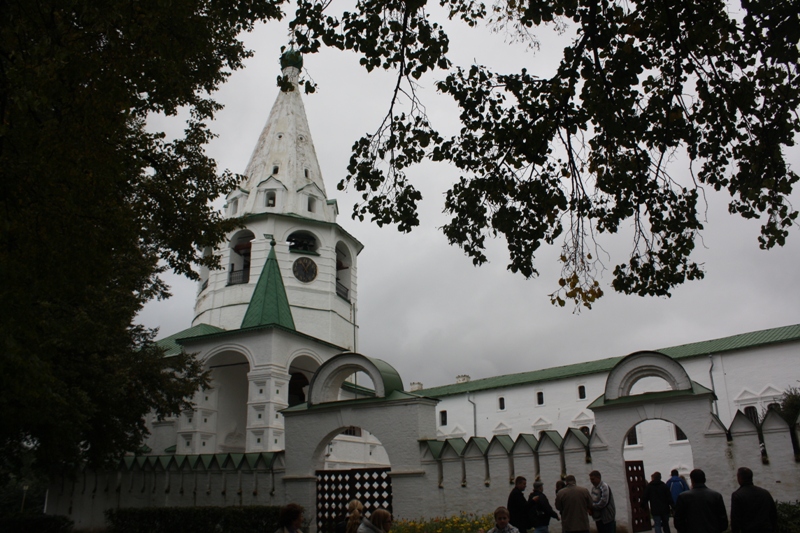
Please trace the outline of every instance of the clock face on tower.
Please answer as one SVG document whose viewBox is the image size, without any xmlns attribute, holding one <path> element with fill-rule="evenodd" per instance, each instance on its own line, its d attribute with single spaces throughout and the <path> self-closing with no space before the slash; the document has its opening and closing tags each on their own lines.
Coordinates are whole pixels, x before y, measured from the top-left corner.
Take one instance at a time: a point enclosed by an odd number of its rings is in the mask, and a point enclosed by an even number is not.
<svg viewBox="0 0 800 533">
<path fill-rule="evenodd" d="M 293 264 L 293 273 L 298 280 L 305 283 L 309 283 L 315 279 L 317 275 L 317 266 L 313 260 L 307 257 L 300 257 Z"/>
</svg>

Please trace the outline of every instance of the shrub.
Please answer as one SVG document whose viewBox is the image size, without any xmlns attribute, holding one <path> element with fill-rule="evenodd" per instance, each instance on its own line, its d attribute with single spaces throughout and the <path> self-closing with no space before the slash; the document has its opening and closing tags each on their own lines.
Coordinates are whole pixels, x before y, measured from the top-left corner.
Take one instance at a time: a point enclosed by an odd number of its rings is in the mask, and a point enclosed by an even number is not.
<svg viewBox="0 0 800 533">
<path fill-rule="evenodd" d="M 192 507 L 117 509 L 105 511 L 110 533 L 272 533 L 278 528 L 279 507 L 257 506 L 245 507 Z"/>
<path fill-rule="evenodd" d="M 792 503 L 786 502 L 777 502 L 778 518 L 778 533 L 800 533 L 800 500 Z"/>
<path fill-rule="evenodd" d="M 73 522 L 65 516 L 38 514 L 21 514 L 8 515 L 0 518 L 0 531 L 7 533 L 70 533 L 73 528 Z"/>
<path fill-rule="evenodd" d="M 392 533 L 476 533 L 480 529 L 487 531 L 494 526 L 494 519 L 492 514 L 482 515 L 461 512 L 461 514 L 449 517 L 440 517 L 429 519 L 416 519 L 412 520 L 408 519 L 397 520 L 393 522 Z"/>
</svg>

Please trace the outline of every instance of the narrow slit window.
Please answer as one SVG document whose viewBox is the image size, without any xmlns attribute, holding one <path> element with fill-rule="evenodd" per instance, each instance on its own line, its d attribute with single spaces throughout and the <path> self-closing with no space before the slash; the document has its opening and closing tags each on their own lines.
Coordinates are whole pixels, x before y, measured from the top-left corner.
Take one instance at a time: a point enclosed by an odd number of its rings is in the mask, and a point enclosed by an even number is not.
<svg viewBox="0 0 800 533">
<path fill-rule="evenodd" d="M 578 391 L 579 399 L 585 399 L 586 397 L 586 390 L 584 385 L 580 385 L 578 388 Z"/>
<path fill-rule="evenodd" d="M 544 393 L 540 391 L 541 392 L 537 392 L 536 397 L 537 406 L 538 405 L 544 405 Z"/>
<path fill-rule="evenodd" d="M 441 412 L 440 410 L 440 426 L 446 426 L 447 424 L 447 412 L 446 410 L 442 410 Z"/>
<path fill-rule="evenodd" d="M 272 174 L 275 175 L 279 173 L 279 167 L 278 165 L 274 165 L 272 170 Z"/>
<path fill-rule="evenodd" d="M 505 398 L 503 397 L 499 397 L 498 400 L 498 409 L 501 410 L 505 410 Z"/>
</svg>

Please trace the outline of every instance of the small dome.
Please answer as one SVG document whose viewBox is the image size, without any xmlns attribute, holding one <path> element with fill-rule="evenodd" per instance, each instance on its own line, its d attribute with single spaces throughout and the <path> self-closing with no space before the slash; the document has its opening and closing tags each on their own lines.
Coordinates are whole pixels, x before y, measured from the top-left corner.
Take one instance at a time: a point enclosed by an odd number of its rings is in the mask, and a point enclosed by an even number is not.
<svg viewBox="0 0 800 533">
<path fill-rule="evenodd" d="M 281 68 L 284 69 L 288 67 L 294 67 L 298 69 L 298 70 L 302 70 L 303 64 L 303 60 L 302 55 L 298 50 L 291 49 L 281 54 L 280 60 Z"/>
</svg>

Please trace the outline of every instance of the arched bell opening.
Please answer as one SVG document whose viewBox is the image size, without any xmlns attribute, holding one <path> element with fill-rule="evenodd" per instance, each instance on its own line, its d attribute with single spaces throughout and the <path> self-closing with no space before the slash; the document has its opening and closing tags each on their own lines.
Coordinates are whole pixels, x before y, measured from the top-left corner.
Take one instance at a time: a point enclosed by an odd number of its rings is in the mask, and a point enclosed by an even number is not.
<svg viewBox="0 0 800 533">
<path fill-rule="evenodd" d="M 252 242 L 255 238 L 253 233 L 248 230 L 243 230 L 234 235 L 230 241 L 229 269 L 228 278 L 228 285 L 249 284 L 250 274 L 251 254 Z"/>
<path fill-rule="evenodd" d="M 352 255 L 346 245 L 340 241 L 336 246 L 336 295 L 350 302 L 351 280 Z"/>
<path fill-rule="evenodd" d="M 316 371 L 319 367 L 319 363 L 313 358 L 307 355 L 302 355 L 292 360 L 291 364 L 288 370 L 290 377 L 287 402 L 289 407 L 304 403 L 308 400 L 308 392 L 310 381 Z"/>
</svg>

